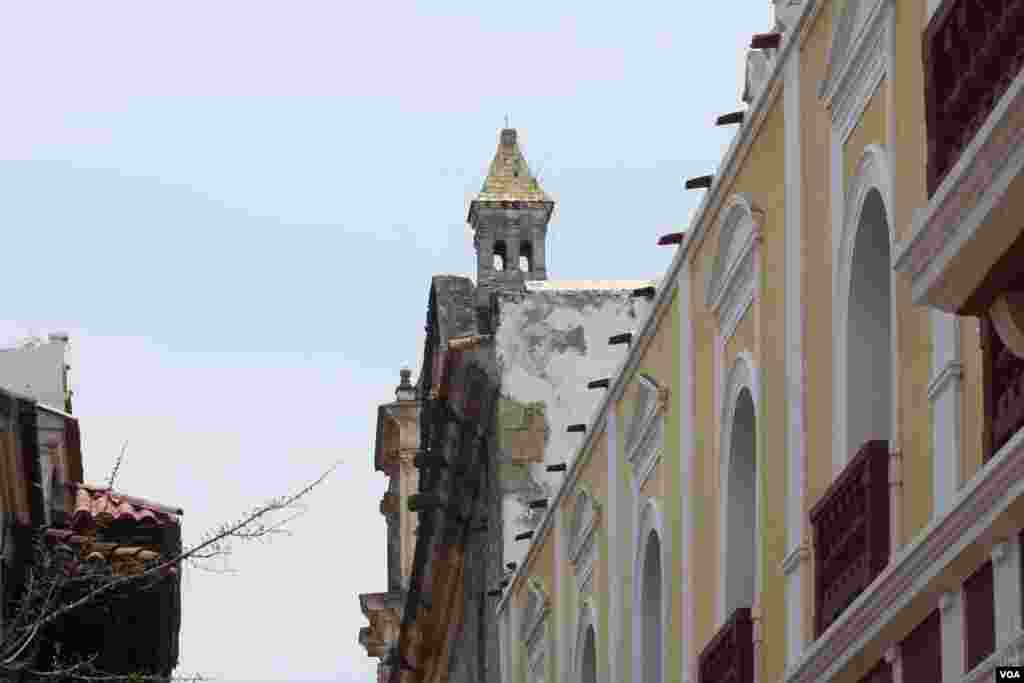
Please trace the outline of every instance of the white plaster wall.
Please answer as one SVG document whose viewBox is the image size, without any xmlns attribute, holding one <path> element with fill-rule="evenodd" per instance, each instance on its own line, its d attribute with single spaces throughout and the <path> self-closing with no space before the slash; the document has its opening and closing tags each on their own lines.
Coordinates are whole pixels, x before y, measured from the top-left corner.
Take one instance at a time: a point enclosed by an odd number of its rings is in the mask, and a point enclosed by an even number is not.
<svg viewBox="0 0 1024 683">
<path fill-rule="evenodd" d="M 586 388 L 589 381 L 613 376 L 628 353 L 627 345 L 608 345 L 609 337 L 626 332 L 638 332 L 650 309 L 650 303 L 646 298 L 630 296 L 633 289 L 654 285 L 654 281 L 584 282 L 577 290 L 574 283 L 560 287 L 559 281 L 546 281 L 544 285 L 526 293 L 500 295 L 500 312 L 495 338 L 495 348 L 503 396 L 521 403 L 544 401 L 550 431 L 544 454 L 544 462 L 529 465 L 531 477 L 553 495 L 566 474 L 562 472 L 546 472 L 546 465 L 564 462 L 570 466 L 585 438 L 584 434 L 566 432 L 567 425 L 575 423 L 589 423 L 607 390 Z M 530 528 L 517 521 L 526 509 L 511 494 L 503 499 L 504 562 L 522 562 L 529 543 L 514 540 L 514 535 Z M 572 332 L 581 327 L 585 350 L 578 345 L 566 345 L 566 341 L 578 341 L 580 333 Z M 582 286 L 602 284 L 607 289 L 587 289 Z"/>
<path fill-rule="evenodd" d="M 65 406 L 65 367 L 68 344 L 66 338 L 55 338 L 47 342 L 23 346 L 19 348 L 0 350 L 0 386 L 16 393 L 34 398 L 41 403 L 63 410 Z"/>
</svg>

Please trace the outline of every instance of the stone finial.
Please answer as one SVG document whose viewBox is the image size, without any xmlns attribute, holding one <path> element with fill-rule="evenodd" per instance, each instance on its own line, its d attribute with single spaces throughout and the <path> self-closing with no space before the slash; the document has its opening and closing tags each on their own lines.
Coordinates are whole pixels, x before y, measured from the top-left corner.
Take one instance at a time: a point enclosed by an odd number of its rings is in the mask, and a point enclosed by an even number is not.
<svg viewBox="0 0 1024 683">
<path fill-rule="evenodd" d="M 396 389 L 396 397 L 398 401 L 410 401 L 416 399 L 416 392 L 415 388 L 411 383 L 411 370 L 403 368 L 400 372 L 400 383 Z"/>
</svg>

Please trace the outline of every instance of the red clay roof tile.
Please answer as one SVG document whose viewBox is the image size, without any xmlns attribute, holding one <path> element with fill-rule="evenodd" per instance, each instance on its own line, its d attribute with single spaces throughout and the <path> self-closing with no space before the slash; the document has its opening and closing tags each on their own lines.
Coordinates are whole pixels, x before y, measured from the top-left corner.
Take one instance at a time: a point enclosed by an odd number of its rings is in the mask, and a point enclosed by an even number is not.
<svg viewBox="0 0 1024 683">
<path fill-rule="evenodd" d="M 153 503 L 140 498 L 123 495 L 105 487 L 98 487 L 85 484 L 71 484 L 74 491 L 75 502 L 71 518 L 71 527 L 77 531 L 107 526 L 113 522 L 123 520 L 134 521 L 144 526 L 166 527 L 178 524 L 182 510 Z"/>
</svg>

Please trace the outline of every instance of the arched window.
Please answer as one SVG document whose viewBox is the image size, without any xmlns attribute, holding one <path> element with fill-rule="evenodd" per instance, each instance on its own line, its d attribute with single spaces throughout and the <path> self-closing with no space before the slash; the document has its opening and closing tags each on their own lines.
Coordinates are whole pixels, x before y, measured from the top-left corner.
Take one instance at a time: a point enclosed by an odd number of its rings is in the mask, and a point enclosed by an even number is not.
<svg viewBox="0 0 1024 683">
<path fill-rule="evenodd" d="M 584 639 L 580 670 L 581 674 L 580 679 L 580 683 L 597 683 L 597 671 L 595 634 L 593 626 L 589 626 Z"/>
<path fill-rule="evenodd" d="M 845 195 L 839 238 L 835 243 L 834 276 L 833 336 L 836 350 L 833 375 L 834 411 L 833 472 L 836 476 L 866 441 L 873 440 L 891 441 L 893 408 L 895 401 L 893 385 L 892 270 L 892 223 L 889 211 L 892 203 L 892 178 L 887 153 L 881 145 L 867 145 Z"/>
<path fill-rule="evenodd" d="M 523 272 L 531 272 L 533 269 L 533 262 L 532 243 L 528 241 L 524 241 L 520 243 L 519 270 Z"/>
<path fill-rule="evenodd" d="M 728 447 L 725 497 L 725 513 L 726 547 L 724 572 L 725 586 L 725 606 L 723 618 L 727 619 L 736 608 L 752 607 L 754 600 L 756 568 L 756 429 L 754 403 L 749 389 L 745 387 L 740 390 L 735 404 Z"/>
<path fill-rule="evenodd" d="M 494 244 L 493 259 L 493 268 L 497 271 L 503 271 L 506 269 L 507 249 L 506 243 L 501 239 Z"/>
<path fill-rule="evenodd" d="M 642 610 L 643 678 L 644 683 L 662 683 L 663 634 L 663 611 L 661 549 L 660 541 L 653 529 L 647 536 L 644 562 L 642 596 Z"/>
<path fill-rule="evenodd" d="M 850 457 L 864 443 L 872 439 L 890 440 L 892 405 L 892 361 L 890 233 L 882 196 L 876 188 L 867 192 L 861 211 L 851 258 L 846 335 L 847 423 L 848 427 L 846 457 Z"/>
</svg>

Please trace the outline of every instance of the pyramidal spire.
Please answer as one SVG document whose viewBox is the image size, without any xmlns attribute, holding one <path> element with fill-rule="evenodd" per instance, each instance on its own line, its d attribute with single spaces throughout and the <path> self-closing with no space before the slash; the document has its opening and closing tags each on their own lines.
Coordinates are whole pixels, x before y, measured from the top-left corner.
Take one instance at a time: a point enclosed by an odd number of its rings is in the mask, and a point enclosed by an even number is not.
<svg viewBox="0 0 1024 683">
<path fill-rule="evenodd" d="M 518 143 L 516 129 L 507 127 L 500 132 L 498 147 L 479 194 L 471 202 L 467 220 L 474 231 L 474 245 L 477 252 L 477 308 L 487 309 L 490 295 L 494 291 L 521 291 L 524 281 L 547 280 L 546 251 L 546 234 L 555 203 L 542 189 L 528 167 Z"/>
<path fill-rule="evenodd" d="M 547 202 L 551 201 L 532 174 L 518 144 L 516 129 L 506 128 L 501 131 L 498 147 L 481 190 L 475 201 L 484 201 Z"/>
</svg>

